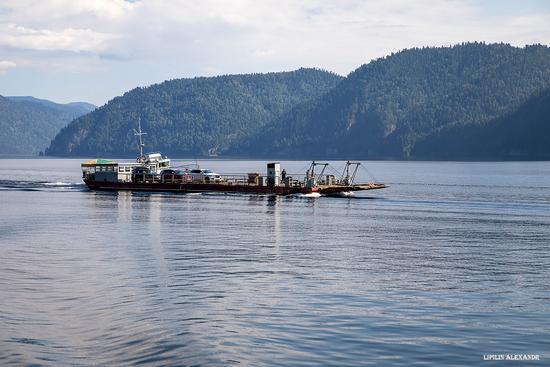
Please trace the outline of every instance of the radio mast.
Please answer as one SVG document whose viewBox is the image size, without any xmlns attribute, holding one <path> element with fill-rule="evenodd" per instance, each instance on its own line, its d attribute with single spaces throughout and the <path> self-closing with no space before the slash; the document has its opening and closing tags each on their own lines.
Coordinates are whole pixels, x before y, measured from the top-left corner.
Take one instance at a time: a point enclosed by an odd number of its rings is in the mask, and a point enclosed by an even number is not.
<svg viewBox="0 0 550 367">
<path fill-rule="evenodd" d="M 141 118 L 142 117 L 138 117 L 138 128 L 137 132 L 134 128 L 134 134 L 135 136 L 139 136 L 139 144 L 140 154 L 140 158 L 143 157 L 143 149 L 144 145 L 142 140 L 142 136 L 147 134 L 148 133 L 142 132 L 141 127 L 141 122 L 140 124 Z"/>
</svg>

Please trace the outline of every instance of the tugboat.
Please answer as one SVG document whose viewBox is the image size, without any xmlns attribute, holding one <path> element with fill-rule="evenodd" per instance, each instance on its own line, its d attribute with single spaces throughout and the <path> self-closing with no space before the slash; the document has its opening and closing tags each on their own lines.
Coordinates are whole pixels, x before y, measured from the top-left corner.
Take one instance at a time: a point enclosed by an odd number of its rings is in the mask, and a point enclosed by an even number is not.
<svg viewBox="0 0 550 367">
<path fill-rule="evenodd" d="M 140 121 L 138 119 L 138 131 L 134 130 L 135 135 L 139 137 L 140 156 L 132 163 L 119 163 L 115 161 L 103 159 L 96 159 L 82 163 L 83 180 L 87 187 L 93 190 L 119 190 L 171 192 L 191 193 L 204 192 L 247 193 L 282 195 L 302 194 L 341 195 L 357 191 L 381 189 L 388 187 L 381 183 L 356 183 L 355 178 L 361 163 L 347 161 L 340 177 L 324 173 L 329 164 L 313 161 L 305 174 L 287 174 L 278 162 L 267 163 L 267 171 L 265 176 L 257 172 L 237 175 L 226 175 L 214 173 L 209 170 L 193 169 L 177 170 L 172 168 L 170 159 L 159 153 L 144 154 L 142 136 L 146 134 L 141 129 Z M 319 166 L 320 172 L 315 171 Z"/>
</svg>

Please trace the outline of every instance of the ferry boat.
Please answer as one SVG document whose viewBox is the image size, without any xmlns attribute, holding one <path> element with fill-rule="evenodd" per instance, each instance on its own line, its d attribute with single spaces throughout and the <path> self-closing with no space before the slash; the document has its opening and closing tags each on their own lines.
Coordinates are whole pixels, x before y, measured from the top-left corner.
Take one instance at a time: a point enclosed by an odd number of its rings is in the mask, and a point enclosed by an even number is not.
<svg viewBox="0 0 550 367">
<path fill-rule="evenodd" d="M 134 131 L 139 138 L 140 155 L 135 162 L 120 162 L 104 159 L 96 159 L 82 163 L 83 180 L 87 187 L 93 190 L 119 190 L 173 192 L 191 193 L 205 192 L 248 193 L 283 195 L 301 194 L 346 195 L 354 191 L 371 190 L 386 188 L 385 184 L 372 182 L 362 183 L 356 183 L 355 178 L 361 163 L 347 161 L 341 175 L 326 174 L 326 170 L 329 164 L 313 161 L 305 174 L 288 174 L 281 166 L 279 162 L 267 163 L 266 175 L 256 172 L 234 175 L 217 174 L 209 170 L 193 169 L 176 170 L 171 165 L 171 160 L 160 153 L 154 153 L 144 154 L 142 136 L 146 134 L 141 131 L 141 125 L 138 121 L 138 131 Z"/>
</svg>

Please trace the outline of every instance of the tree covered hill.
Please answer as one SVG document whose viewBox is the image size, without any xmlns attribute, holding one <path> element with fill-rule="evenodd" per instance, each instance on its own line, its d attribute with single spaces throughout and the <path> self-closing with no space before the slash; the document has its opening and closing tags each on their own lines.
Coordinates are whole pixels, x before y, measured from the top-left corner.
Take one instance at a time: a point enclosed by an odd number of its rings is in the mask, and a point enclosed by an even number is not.
<svg viewBox="0 0 550 367">
<path fill-rule="evenodd" d="M 170 80 L 144 88 L 136 88 L 113 100 L 89 114 L 75 120 L 55 137 L 47 151 L 47 155 L 95 155 L 100 154 L 134 156 L 137 151 L 136 139 L 133 132 L 140 117 L 143 130 L 148 134 L 145 140 L 147 150 L 158 150 L 172 155 L 202 156 L 222 153 L 236 141 L 245 140 L 257 133 L 267 124 L 299 103 L 308 101 L 330 90 L 343 79 L 336 74 L 316 69 L 300 69 L 292 72 L 206 77 Z"/>
<path fill-rule="evenodd" d="M 71 102 L 64 104 L 56 103 L 51 101 L 30 96 L 6 96 L 6 98 L 12 101 L 17 102 L 29 102 L 47 107 L 51 109 L 60 111 L 66 114 L 70 117 L 75 118 L 90 112 L 97 108 L 97 106 L 86 102 Z"/>
<path fill-rule="evenodd" d="M 146 133 L 147 150 L 159 150 L 171 155 L 190 156 L 220 155 L 250 157 L 393 159 L 442 159 L 446 153 L 435 142 L 439 137 L 453 140 L 444 131 L 460 131 L 469 126 L 489 126 L 512 114 L 532 97 L 550 87 L 550 48 L 542 45 L 533 45 L 520 48 L 502 44 L 467 43 L 450 47 L 429 47 L 404 50 L 361 66 L 345 78 L 315 69 L 300 69 L 295 72 L 224 76 L 208 78 L 178 79 L 130 91 L 89 114 L 75 120 L 58 134 L 47 151 L 51 155 L 135 155 L 137 145 L 133 132 L 139 115 Z M 496 138 L 504 142 L 513 129 L 491 129 Z M 510 124 L 522 124 L 526 113 L 518 113 Z"/>
<path fill-rule="evenodd" d="M 417 159 L 422 159 L 435 156 L 439 159 L 452 160 L 550 160 L 550 88 L 535 95 L 514 112 L 482 124 L 456 125 L 442 129 L 423 140 L 418 142 L 412 152 L 412 156 Z"/>
<path fill-rule="evenodd" d="M 0 154 L 27 155 L 36 155 L 47 147 L 53 137 L 72 120 L 90 111 L 95 106 L 81 102 L 66 104 L 60 104 L 45 100 L 32 97 L 0 97 Z"/>
<path fill-rule="evenodd" d="M 410 158 L 418 141 L 422 140 L 444 128 L 455 125 L 486 124 L 515 110 L 534 94 L 550 86 L 550 50 L 547 46 L 536 45 L 519 48 L 504 44 L 469 43 L 451 47 L 421 48 L 405 50 L 371 62 L 358 68 L 333 89 L 316 100 L 300 104 L 253 139 L 242 141 L 231 148 L 233 153 L 245 152 L 249 155 L 259 156 L 347 158 L 394 159 Z M 422 156 L 428 159 L 439 159 L 442 150 L 431 153 L 427 148 L 422 151 Z M 510 131 L 493 130 L 493 134 L 505 134 Z"/>
</svg>

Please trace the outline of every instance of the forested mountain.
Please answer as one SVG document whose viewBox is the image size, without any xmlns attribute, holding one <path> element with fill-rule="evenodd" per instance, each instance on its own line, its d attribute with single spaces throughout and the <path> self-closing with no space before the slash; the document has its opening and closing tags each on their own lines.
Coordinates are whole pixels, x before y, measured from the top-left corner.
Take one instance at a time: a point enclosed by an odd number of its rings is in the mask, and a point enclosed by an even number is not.
<svg viewBox="0 0 550 367">
<path fill-rule="evenodd" d="M 136 88 L 112 100 L 102 107 L 74 121 L 58 134 L 47 151 L 47 155 L 92 155 L 101 154 L 133 156 L 137 153 L 136 139 L 133 133 L 139 117 L 143 128 L 148 134 L 145 140 L 147 150 L 159 150 L 166 154 L 195 156 L 223 153 L 234 141 L 245 140 L 257 133 L 270 121 L 286 112 L 297 104 L 315 98 L 333 88 L 343 78 L 335 74 L 315 69 L 302 69 L 292 72 L 240 75 L 171 80 L 144 88 Z"/>
<path fill-rule="evenodd" d="M 550 160 L 550 88 L 531 98 L 514 112 L 486 123 L 465 125 L 455 125 L 441 130 L 418 142 L 412 152 L 412 157 L 419 159 L 434 158 L 449 160 Z"/>
<path fill-rule="evenodd" d="M 228 76 L 172 80 L 145 88 L 137 88 L 111 101 L 106 105 L 74 121 L 55 138 L 47 152 L 51 155 L 134 155 L 137 150 L 133 130 L 140 115 L 146 135 L 147 150 L 159 150 L 172 155 L 189 156 L 219 155 L 249 157 L 396 159 L 443 159 L 452 155 L 445 153 L 445 144 L 438 146 L 437 139 L 445 139 L 447 145 L 458 132 L 474 139 L 488 136 L 467 127 L 479 125 L 481 130 L 491 132 L 497 141 L 508 142 L 507 134 L 536 116 L 521 111 L 512 114 L 531 98 L 550 88 L 550 50 L 547 46 L 535 45 L 519 48 L 504 44 L 467 43 L 450 47 L 433 47 L 408 49 L 373 61 L 360 67 L 343 79 L 331 73 L 313 69 L 301 69 L 295 72 Z M 543 129 L 542 125 L 531 123 L 532 129 Z M 512 156 L 495 152 L 500 158 Z M 518 147 L 516 151 L 526 152 L 530 150 Z M 492 157 L 487 150 L 483 159 Z M 502 118 L 511 119 L 504 124 Z"/>
<path fill-rule="evenodd" d="M 0 154 L 29 155 L 36 155 L 47 147 L 53 137 L 72 120 L 88 112 L 95 106 L 81 102 L 66 104 L 60 104 L 32 97 L 0 97 Z"/>
<path fill-rule="evenodd" d="M 56 110 L 61 111 L 69 116 L 74 116 L 73 119 L 80 116 L 90 112 L 97 108 L 95 105 L 85 102 L 72 102 L 64 104 L 56 103 L 48 100 L 36 98 L 31 96 L 6 96 L 6 98 L 12 101 L 19 102 L 31 102 L 37 104 Z"/>
<path fill-rule="evenodd" d="M 382 159 L 393 158 L 398 159 L 409 158 L 417 142 L 446 127 L 456 125 L 483 124 L 514 111 L 532 95 L 550 86 L 550 51 L 548 47 L 537 45 L 518 48 L 503 44 L 470 43 L 452 47 L 409 49 L 374 61 L 357 69 L 336 87 L 313 102 L 300 104 L 252 140 L 242 141 L 231 149 L 233 153 L 245 152 L 249 155 L 258 156 L 360 158 Z M 438 159 L 441 152 L 432 154 L 427 150 L 423 150 L 423 158 Z M 495 130 L 494 134 L 507 133 Z"/>
</svg>

